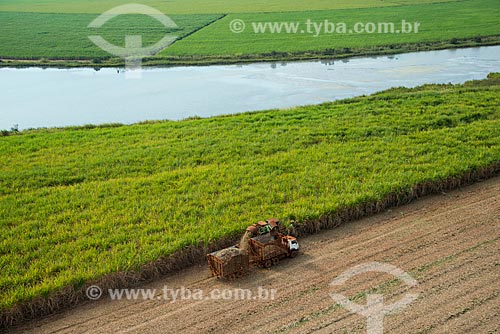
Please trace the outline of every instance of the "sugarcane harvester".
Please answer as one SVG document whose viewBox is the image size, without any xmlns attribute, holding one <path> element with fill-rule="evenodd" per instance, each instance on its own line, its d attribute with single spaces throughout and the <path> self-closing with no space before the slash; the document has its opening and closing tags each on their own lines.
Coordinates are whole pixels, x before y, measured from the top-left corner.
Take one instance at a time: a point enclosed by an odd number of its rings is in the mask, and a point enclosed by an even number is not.
<svg viewBox="0 0 500 334">
<path fill-rule="evenodd" d="M 257 265 L 264 268 L 268 268 L 276 264 L 282 259 L 286 257 L 295 258 L 299 250 L 299 245 L 295 237 L 282 233 L 281 231 L 279 220 L 274 218 L 259 222 L 248 227 L 245 232 L 238 245 L 233 246 L 214 252 L 207 254 L 208 265 L 212 275 L 221 278 L 227 278 L 232 279 L 241 277 L 248 271 L 251 265 Z"/>
</svg>

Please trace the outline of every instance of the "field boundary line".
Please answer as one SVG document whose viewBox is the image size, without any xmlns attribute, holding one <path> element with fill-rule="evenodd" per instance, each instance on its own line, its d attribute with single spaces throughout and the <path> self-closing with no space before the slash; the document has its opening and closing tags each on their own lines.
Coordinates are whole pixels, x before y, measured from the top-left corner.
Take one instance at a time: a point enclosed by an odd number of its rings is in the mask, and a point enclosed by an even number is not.
<svg viewBox="0 0 500 334">
<path fill-rule="evenodd" d="M 229 14 L 221 14 L 219 17 L 212 20 L 190 32 L 176 39 L 169 47 L 182 40 L 205 28 L 221 20 L 227 16 Z"/>
</svg>

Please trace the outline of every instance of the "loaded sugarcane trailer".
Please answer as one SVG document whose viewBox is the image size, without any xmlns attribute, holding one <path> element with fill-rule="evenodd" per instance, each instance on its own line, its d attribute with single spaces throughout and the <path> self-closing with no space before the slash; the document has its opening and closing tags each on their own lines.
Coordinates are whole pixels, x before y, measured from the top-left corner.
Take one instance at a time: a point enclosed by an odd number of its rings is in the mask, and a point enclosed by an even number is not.
<svg viewBox="0 0 500 334">
<path fill-rule="evenodd" d="M 238 278 L 242 276 L 248 271 L 250 264 L 248 253 L 235 246 L 234 246 L 207 254 L 208 265 L 212 275 L 221 278 Z"/>
<path fill-rule="evenodd" d="M 239 245 L 230 247 L 214 252 L 207 254 L 207 260 L 212 276 L 231 279 L 240 277 L 246 273 L 252 264 L 267 268 L 279 262 L 282 258 L 289 257 L 294 258 L 298 253 L 299 249 L 299 245 L 295 237 L 283 234 L 278 231 L 278 220 L 274 219 L 270 219 L 265 222 L 260 222 L 251 226 L 248 228 Z"/>
</svg>

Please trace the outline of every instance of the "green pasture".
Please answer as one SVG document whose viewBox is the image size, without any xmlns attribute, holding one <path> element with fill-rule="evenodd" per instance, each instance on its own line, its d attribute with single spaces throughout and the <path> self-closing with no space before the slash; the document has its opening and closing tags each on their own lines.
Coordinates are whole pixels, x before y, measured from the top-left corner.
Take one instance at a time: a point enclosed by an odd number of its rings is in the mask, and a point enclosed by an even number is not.
<svg viewBox="0 0 500 334">
<path fill-rule="evenodd" d="M 144 46 L 152 45 L 167 35 L 182 37 L 220 17 L 219 15 L 206 14 L 202 15 L 172 15 L 171 18 L 179 28 L 166 28 L 158 21 L 148 16 L 140 15 L 124 15 L 114 18 L 98 29 L 87 26 L 97 17 L 93 14 L 56 14 L 40 13 L 0 12 L 1 31 L 0 40 L 0 57 L 8 58 L 27 59 L 51 58 L 62 59 L 83 59 L 108 58 L 113 56 L 96 46 L 87 36 L 94 35 L 100 35 L 112 44 L 119 46 L 124 46 L 126 35 L 140 35 Z"/>
<path fill-rule="evenodd" d="M 338 9 L 398 6 L 408 4 L 429 3 L 455 1 L 457 0 L 363 0 L 280 0 L 240 0 L 236 1 L 226 0 L 143 0 L 138 2 L 119 0 L 1 0 L 0 5 L 0 11 L 38 12 L 57 13 L 101 13 L 117 6 L 132 3 L 139 3 L 154 7 L 168 15 L 173 14 L 198 14 L 213 13 L 211 14 L 254 12 L 271 12 Z"/>
<path fill-rule="evenodd" d="M 481 36 L 500 35 L 500 11 L 491 9 L 500 4 L 497 0 L 472 0 L 456 3 L 449 3 L 403 6 L 386 8 L 352 9 L 329 11 L 311 11 L 288 13 L 279 13 L 231 14 L 164 50 L 160 55 L 236 55 L 259 54 L 274 52 L 295 52 L 332 50 L 346 48 L 369 49 L 375 46 L 381 46 L 443 41 Z M 395 30 L 401 29 L 401 23 L 404 19 L 408 23 L 420 23 L 418 33 L 401 34 L 379 33 L 348 33 L 357 22 L 368 23 L 388 22 L 394 24 Z M 265 22 L 296 22 L 301 24 L 298 33 L 286 33 L 284 28 L 281 33 L 254 33 L 253 25 Z M 326 22 L 337 23 L 346 22 L 347 33 L 323 33 L 318 34 L 310 24 L 312 33 L 307 33 L 307 20 L 320 24 Z M 247 26 L 243 33 L 233 33 L 230 29 L 230 23 L 236 19 L 243 20 Z"/>
<path fill-rule="evenodd" d="M 103 65 L 113 65 L 123 61 L 98 48 L 88 39 L 88 35 L 100 35 L 114 45 L 124 45 L 125 36 L 134 35 L 142 36 L 144 46 L 152 45 L 166 35 L 180 37 L 175 43 L 152 58 L 150 62 L 158 65 L 174 63 L 178 60 L 195 64 L 208 61 L 233 62 L 239 59 L 264 59 L 277 53 L 284 59 L 306 53 L 319 54 L 324 56 L 368 54 L 379 47 L 389 52 L 392 47 L 400 52 L 410 50 L 408 46 L 428 43 L 443 42 L 450 47 L 460 45 L 460 40 L 472 40 L 477 45 L 484 44 L 482 37 L 500 36 L 500 13 L 497 9 L 499 0 L 472 0 L 439 2 L 431 1 L 384 1 L 380 0 L 338 1 L 317 0 L 313 1 L 223 1 L 177 0 L 168 2 L 152 0 L 145 3 L 163 11 L 178 25 L 179 29 L 166 29 L 157 21 L 147 16 L 135 15 L 123 15 L 113 19 L 99 29 L 88 28 L 89 24 L 102 12 L 124 2 L 120 1 L 44 0 L 5 0 L 0 3 L 0 56 L 1 66 L 9 66 L 8 59 L 33 61 L 29 64 L 46 63 L 56 59 L 61 67 L 70 60 L 82 60 L 81 65 L 94 66 L 94 60 Z M 419 33 L 357 33 L 349 32 L 357 22 L 377 24 L 383 22 L 395 24 L 395 30 L 400 30 L 402 20 L 411 24 L 419 23 Z M 301 24 L 298 33 L 255 33 L 252 25 L 266 22 L 277 23 L 291 22 Z M 317 24 L 328 22 L 346 24 L 347 33 L 308 33 L 305 25 L 308 20 Z M 245 32 L 237 34 L 230 30 L 230 24 L 235 18 L 246 23 Z M 170 11 L 169 6 L 177 8 Z"/>
</svg>

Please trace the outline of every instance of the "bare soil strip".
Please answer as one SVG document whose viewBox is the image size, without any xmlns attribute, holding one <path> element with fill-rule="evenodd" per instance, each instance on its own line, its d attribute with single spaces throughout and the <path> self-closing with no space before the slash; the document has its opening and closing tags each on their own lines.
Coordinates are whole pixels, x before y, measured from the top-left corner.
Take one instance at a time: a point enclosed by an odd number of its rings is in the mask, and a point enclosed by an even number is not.
<svg viewBox="0 0 500 334">
<path fill-rule="evenodd" d="M 75 309 L 27 324 L 12 331 L 18 333 L 366 333 L 366 318 L 353 314 L 336 304 L 328 294 L 332 292 L 341 293 L 359 304 L 364 304 L 366 293 L 382 293 L 386 304 L 397 302 L 408 292 L 419 293 L 419 299 L 400 312 L 386 317 L 384 324 L 385 333 L 500 333 L 500 279 L 500 178 L 497 177 L 453 192 L 423 199 L 409 205 L 391 210 L 381 214 L 344 225 L 336 229 L 300 239 L 302 254 L 295 259 L 285 260 L 270 269 L 255 269 L 243 279 L 232 282 L 210 278 L 208 269 L 204 266 L 196 266 L 142 287 L 157 289 L 153 300 L 111 301 L 108 296 L 97 302 L 90 302 Z M 185 300 L 173 302 L 161 299 L 163 286 L 170 288 L 202 289 L 206 295 L 215 289 L 242 288 L 257 292 L 258 287 L 277 290 L 274 300 Z M 366 273 L 350 279 L 345 286 L 331 287 L 330 281 L 353 266 L 372 261 L 389 263 L 403 269 L 418 281 L 418 287 L 409 288 L 390 275 L 379 273 Z"/>
</svg>

